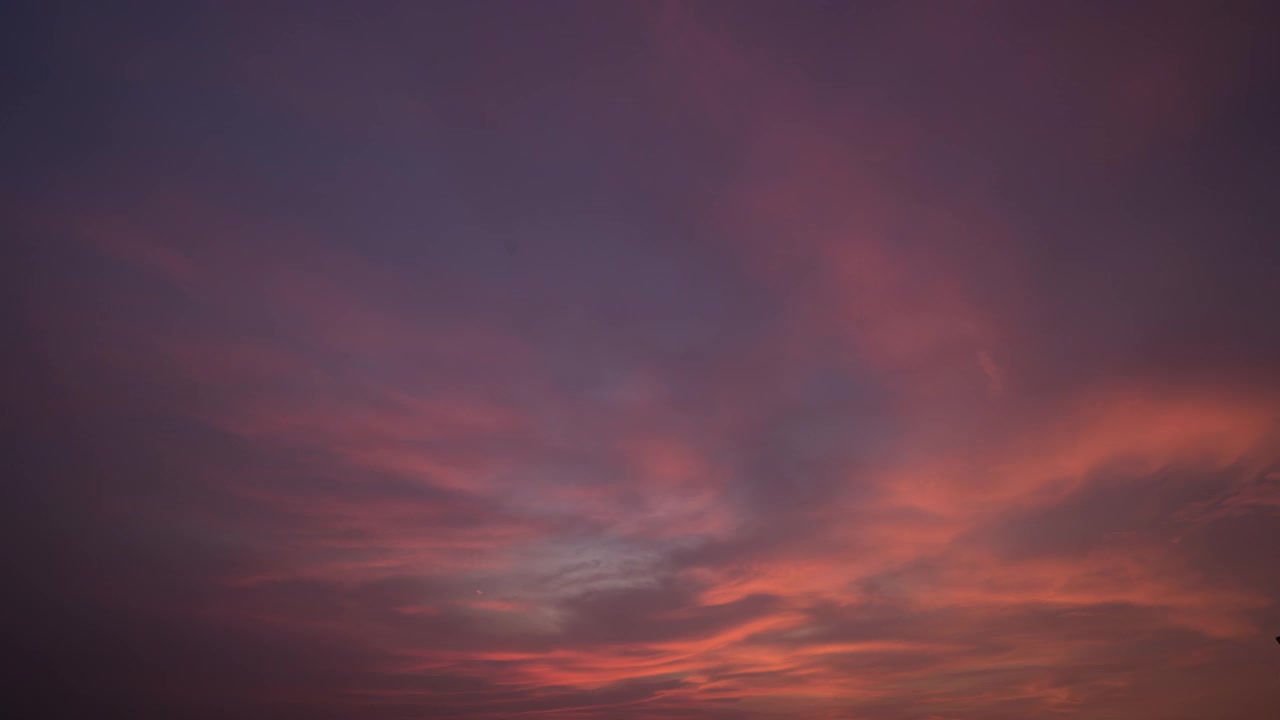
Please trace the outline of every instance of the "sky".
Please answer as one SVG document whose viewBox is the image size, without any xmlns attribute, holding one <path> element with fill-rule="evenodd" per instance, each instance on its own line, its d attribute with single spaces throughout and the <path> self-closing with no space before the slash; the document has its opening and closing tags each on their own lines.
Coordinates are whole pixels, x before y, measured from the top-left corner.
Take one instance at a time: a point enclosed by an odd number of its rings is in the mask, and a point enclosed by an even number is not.
<svg viewBox="0 0 1280 720">
<path fill-rule="evenodd" d="M 1272 718 L 1280 701 L 1280 161 L 1280 13 L 1268 2 L 498 2 L 16 2 L 4 6 L 6 101 L 0 117 L 5 461 L 0 500 L 4 701 L 30 717 L 435 720 L 939 720 Z"/>
</svg>

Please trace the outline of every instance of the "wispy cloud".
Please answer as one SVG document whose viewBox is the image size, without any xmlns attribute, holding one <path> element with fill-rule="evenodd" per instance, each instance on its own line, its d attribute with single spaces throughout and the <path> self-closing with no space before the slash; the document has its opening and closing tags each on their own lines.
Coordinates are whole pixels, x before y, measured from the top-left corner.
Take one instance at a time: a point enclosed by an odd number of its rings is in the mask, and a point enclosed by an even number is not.
<svg viewBox="0 0 1280 720">
<path fill-rule="evenodd" d="M 22 294 L 33 358 L 23 376 L 50 389 L 41 412 L 19 427 L 31 471 L 14 507 L 37 508 L 14 525 L 29 538 L 14 565 L 40 597 L 73 597 L 78 610 L 28 602 L 33 659 L 87 679 L 75 698 L 193 718 L 215 705 L 246 717 L 771 718 L 1259 717 L 1275 686 L 1256 639 L 1273 637 L 1280 587 L 1265 549 L 1280 539 L 1280 386 L 1261 358 L 1280 357 L 1280 341 L 1261 330 L 1268 287 L 1183 297 L 1256 264 L 1179 227 L 1160 180 L 1219 115 L 1230 117 L 1254 31 L 1209 12 L 1175 12 L 1157 28 L 1134 9 L 1116 10 L 1117 29 L 1081 9 L 902 5 L 883 8 L 746 8 L 675 2 L 615 9 L 509 7 L 510 19 L 466 9 L 397 7 L 296 19 L 226 8 L 136 51 L 137 86 L 118 85 L 120 149 L 48 184 L 28 212 L 47 243 Z M 1224 205 L 1181 197 L 1217 223 Z M 108 41 L 94 53 L 134 57 Z"/>
</svg>

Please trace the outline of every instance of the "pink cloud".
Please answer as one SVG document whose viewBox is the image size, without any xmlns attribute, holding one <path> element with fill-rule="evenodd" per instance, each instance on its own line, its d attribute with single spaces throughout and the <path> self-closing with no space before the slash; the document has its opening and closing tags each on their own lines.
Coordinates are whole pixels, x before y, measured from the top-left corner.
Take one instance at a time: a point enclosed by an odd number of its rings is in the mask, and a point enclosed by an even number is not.
<svg viewBox="0 0 1280 720">
<path fill-rule="evenodd" d="M 710 5 L 668 3 L 649 9 L 636 72 L 692 141 L 682 149 L 720 158 L 686 213 L 690 240 L 662 245 L 663 228 L 640 227 L 631 246 L 610 236 L 628 224 L 546 220 L 568 212 L 534 186 L 479 202 L 466 227 L 411 241 L 377 236 L 394 223 L 362 209 L 360 228 L 259 210 L 250 192 L 236 204 L 185 181 L 113 213 L 81 207 L 52 224 L 84 245 L 104 279 L 56 358 L 80 376 L 102 372 L 102 384 L 67 385 L 104 438 L 82 455 L 75 501 L 114 521 L 102 536 L 147 547 L 159 571 L 130 562 L 121 575 L 172 579 L 177 589 L 95 578 L 94 590 L 194 647 L 231 647 L 192 694 L 222 690 L 295 713 L 322 707 L 353 717 L 759 718 L 1201 717 L 1237 681 L 1251 700 L 1266 697 L 1253 642 L 1275 618 L 1277 588 L 1260 557 L 1279 507 L 1276 388 L 1233 375 L 1227 351 L 1187 371 L 1142 344 L 1143 302 L 1107 308 L 1089 292 L 1146 299 L 1142 280 L 1089 267 L 1044 273 L 1044 263 L 1071 261 L 1019 205 L 1019 184 L 953 146 L 986 133 L 984 118 L 1050 79 L 1071 87 L 1026 108 L 1010 131 L 1038 127 L 1063 102 L 1118 133 L 1066 132 L 1061 164 L 1077 169 L 1083 155 L 1133 159 L 1182 142 L 1211 115 L 1235 60 L 1212 60 L 1225 30 L 1202 42 L 1189 30 L 1073 64 L 1050 27 L 990 63 L 991 44 L 1020 24 L 1008 8 L 888 8 L 859 38 L 905 75 L 848 99 L 838 88 L 880 76 L 853 61 L 840 83 L 809 76 Z M 388 84 L 387 107 L 332 110 L 332 89 L 309 74 L 310 45 L 347 31 L 303 22 L 274 53 L 252 27 L 234 33 L 252 49 L 229 61 L 235 94 L 325 137 L 347 138 L 377 127 L 413 146 L 404 158 L 433 154 L 405 139 L 442 111 L 423 102 L 400 58 L 415 48 L 351 36 L 359 67 L 327 66 L 336 84 L 360 96 L 368 76 Z M 978 109 L 946 111 L 947 122 L 910 110 L 911 80 L 931 74 L 978 83 Z M 527 250 L 495 252 L 480 240 L 518 231 Z M 1064 34 L 1095 25 L 1063 9 Z M 576 194 L 585 217 L 613 204 Z M 526 222 L 488 219 L 524 202 Z M 566 142 L 564 166 L 592 154 Z M 84 467 L 115 467 L 108 483 Z M 1201 341 L 1185 332 L 1171 354 Z"/>
</svg>

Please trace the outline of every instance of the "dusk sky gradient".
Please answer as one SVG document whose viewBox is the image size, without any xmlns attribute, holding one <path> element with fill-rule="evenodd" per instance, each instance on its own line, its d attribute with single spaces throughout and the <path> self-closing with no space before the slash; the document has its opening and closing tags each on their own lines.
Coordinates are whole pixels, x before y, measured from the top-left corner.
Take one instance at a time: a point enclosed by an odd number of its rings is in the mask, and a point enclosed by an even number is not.
<svg viewBox="0 0 1280 720">
<path fill-rule="evenodd" d="M 851 2 L 653 1 L 194 2 L 5 2 L 2 208 L 7 462 L 1 495 L 4 700 L 24 717 L 280 720 L 737 720 L 1249 720 L 1280 717 L 1280 13 L 1268 2 Z"/>
</svg>

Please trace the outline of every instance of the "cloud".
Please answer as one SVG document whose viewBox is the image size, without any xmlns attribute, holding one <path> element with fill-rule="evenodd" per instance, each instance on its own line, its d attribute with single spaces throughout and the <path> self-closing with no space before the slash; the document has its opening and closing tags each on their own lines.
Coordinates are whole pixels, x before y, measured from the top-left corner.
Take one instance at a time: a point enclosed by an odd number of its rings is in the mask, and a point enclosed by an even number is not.
<svg viewBox="0 0 1280 720">
<path fill-rule="evenodd" d="M 1236 58 L 1216 54 L 1241 28 L 1194 11 L 1154 30 L 1144 12 L 1119 11 L 1116 29 L 1084 10 L 940 7 L 745 9 L 667 2 L 642 9 L 471 10 L 373 9 L 348 23 L 324 12 L 295 21 L 234 9 L 156 17 L 166 35 L 123 16 L 93 52 L 114 57 L 137 35 L 137 79 L 102 80 L 114 145 L 38 191 L 22 230 L 38 239 L 20 295 L 22 361 L 12 375 L 36 408 L 12 427 L 22 463 L 5 515 L 16 536 L 3 555 L 24 678 L 23 702 L 54 698 L 66 712 L 130 717 L 775 718 L 1253 717 L 1274 698 L 1264 649 L 1280 592 L 1265 549 L 1276 539 L 1279 390 L 1263 359 L 1275 355 L 1266 290 L 1236 288 L 1267 259 L 1230 255 L 1263 232 L 1227 223 L 1225 206 L 1149 178 L 1192 159 L 1185 146 L 1233 113 Z M 1224 250 L 1175 217 L 1184 206 L 1221 231 Z"/>
</svg>

